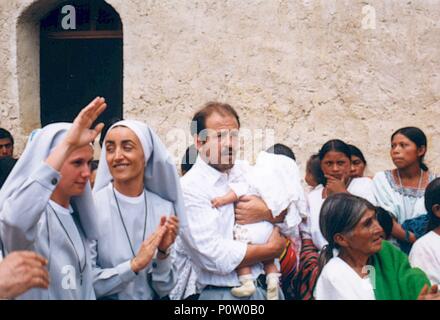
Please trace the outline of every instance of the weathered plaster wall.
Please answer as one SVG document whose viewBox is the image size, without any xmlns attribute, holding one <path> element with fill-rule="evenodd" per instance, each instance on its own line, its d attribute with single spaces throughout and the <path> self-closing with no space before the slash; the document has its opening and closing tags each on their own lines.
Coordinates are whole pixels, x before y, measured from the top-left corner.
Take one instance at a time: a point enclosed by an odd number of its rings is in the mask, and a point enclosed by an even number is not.
<svg viewBox="0 0 440 320">
<path fill-rule="evenodd" d="M 366 155 L 371 173 L 392 166 L 388 153 L 390 135 L 397 128 L 409 125 L 421 126 L 429 138 L 428 163 L 435 168 L 440 166 L 439 124 L 440 120 L 440 1 L 429 0 L 407 1 L 394 0 L 368 1 L 376 14 L 375 29 L 362 28 L 368 13 L 362 11 L 367 1 L 331 0 L 274 1 L 260 0 L 186 1 L 107 0 L 121 15 L 124 29 L 124 117 L 144 120 L 157 130 L 175 154 L 180 156 L 189 140 L 184 137 L 179 148 L 173 146 L 175 135 L 166 133 L 171 129 L 183 128 L 187 133 L 192 113 L 208 100 L 226 101 L 236 107 L 242 119 L 242 126 L 251 129 L 274 129 L 276 141 L 285 143 L 293 148 L 301 164 L 329 138 L 341 138 L 360 147 Z M 20 77 L 35 77 L 35 73 L 17 72 L 17 46 L 25 52 L 35 35 L 16 37 L 25 19 L 17 25 L 18 17 L 32 4 L 52 6 L 50 0 L 0 0 L 0 104 L 1 126 L 11 129 L 21 142 L 34 124 L 37 111 L 28 97 L 36 93 L 20 94 Z M 27 59 L 38 63 L 38 51 L 35 44 Z M 36 112 L 33 117 L 26 117 L 27 112 Z"/>
</svg>

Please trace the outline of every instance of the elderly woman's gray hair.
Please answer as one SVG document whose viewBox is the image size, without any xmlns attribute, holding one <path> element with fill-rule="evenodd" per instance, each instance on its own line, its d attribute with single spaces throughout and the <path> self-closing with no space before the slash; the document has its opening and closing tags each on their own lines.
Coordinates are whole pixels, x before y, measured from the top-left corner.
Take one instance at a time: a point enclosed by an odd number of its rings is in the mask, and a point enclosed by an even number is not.
<svg viewBox="0 0 440 320">
<path fill-rule="evenodd" d="M 337 234 L 347 234 L 352 231 L 361 219 L 367 209 L 374 210 L 376 209 L 369 201 L 354 195 L 347 193 L 338 193 L 330 196 L 325 200 L 321 208 L 319 221 L 321 233 L 328 242 L 328 244 L 322 249 L 319 261 L 320 271 L 333 256 L 333 249 L 337 249 L 338 245 L 334 240 L 334 236 Z"/>
</svg>

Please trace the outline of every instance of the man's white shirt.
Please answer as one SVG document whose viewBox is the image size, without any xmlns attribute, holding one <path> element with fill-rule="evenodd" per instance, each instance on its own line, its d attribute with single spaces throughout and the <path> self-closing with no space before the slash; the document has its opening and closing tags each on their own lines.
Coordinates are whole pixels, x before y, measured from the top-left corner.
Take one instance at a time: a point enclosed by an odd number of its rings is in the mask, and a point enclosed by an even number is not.
<svg viewBox="0 0 440 320">
<path fill-rule="evenodd" d="M 233 287 L 241 284 L 235 270 L 245 257 L 247 244 L 233 239 L 233 229 L 235 220 L 234 205 L 230 204 L 217 208 L 212 207 L 211 200 L 216 197 L 225 195 L 229 190 L 230 177 L 227 173 L 223 173 L 210 166 L 199 156 L 191 169 L 181 180 L 188 223 L 188 227 L 182 231 L 182 235 L 188 248 L 188 252 L 195 266 L 198 277 L 198 282 L 201 288 L 208 285 Z M 262 273 L 262 263 L 252 266 L 252 273 L 255 279 Z M 229 173 L 233 173 L 233 167 Z"/>
</svg>

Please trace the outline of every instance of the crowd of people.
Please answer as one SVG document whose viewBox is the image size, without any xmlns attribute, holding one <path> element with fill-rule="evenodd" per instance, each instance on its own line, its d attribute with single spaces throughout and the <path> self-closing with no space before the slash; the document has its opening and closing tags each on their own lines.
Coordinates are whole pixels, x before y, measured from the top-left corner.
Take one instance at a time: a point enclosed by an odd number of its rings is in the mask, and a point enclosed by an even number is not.
<svg viewBox="0 0 440 320">
<path fill-rule="evenodd" d="M 235 109 L 227 103 L 209 102 L 193 115 L 191 128 L 194 144 L 187 149 L 182 160 L 180 177 L 171 155 L 152 128 L 137 120 L 120 120 L 92 126 L 106 108 L 105 98 L 97 97 L 79 113 L 72 123 L 53 123 L 32 132 L 19 159 L 13 159 L 14 139 L 10 132 L 0 127 L 0 248 L 3 259 L 0 263 L 0 299 L 62 299 L 151 300 L 155 299 L 192 300 L 297 300 L 328 299 L 375 300 L 440 299 L 440 181 L 424 162 L 429 145 L 423 130 L 415 127 L 405 127 L 394 132 L 388 142 L 394 167 L 366 177 L 367 160 L 359 148 L 338 139 L 329 140 L 307 160 L 304 186 L 294 152 L 281 142 L 258 154 L 255 165 L 235 158 L 239 147 L 240 118 Z M 95 141 L 99 135 L 102 149 L 98 160 L 93 159 Z"/>
</svg>

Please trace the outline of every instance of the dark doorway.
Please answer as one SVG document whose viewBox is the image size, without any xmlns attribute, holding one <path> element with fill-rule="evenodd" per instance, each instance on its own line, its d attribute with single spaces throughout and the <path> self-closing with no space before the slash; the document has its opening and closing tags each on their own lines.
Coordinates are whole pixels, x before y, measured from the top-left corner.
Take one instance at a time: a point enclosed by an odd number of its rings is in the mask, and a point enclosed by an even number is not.
<svg viewBox="0 0 440 320">
<path fill-rule="evenodd" d="M 86 1 L 72 1 L 64 3 L 51 12 L 41 21 L 40 78 L 41 120 L 42 126 L 50 123 L 64 121 L 71 122 L 79 111 L 83 107 L 96 96 L 102 96 L 106 98 L 108 108 L 98 120 L 106 123 L 112 118 L 122 118 L 123 90 L 123 50 L 122 25 L 119 16 L 116 11 L 103 1 L 99 0 L 90 0 Z M 61 11 L 64 5 L 70 5 L 75 8 L 76 16 L 76 30 L 64 30 L 61 22 L 65 14 Z"/>
</svg>

